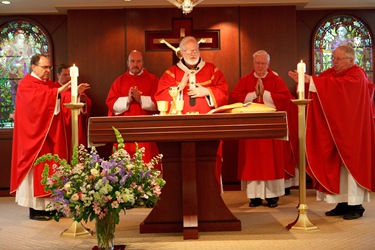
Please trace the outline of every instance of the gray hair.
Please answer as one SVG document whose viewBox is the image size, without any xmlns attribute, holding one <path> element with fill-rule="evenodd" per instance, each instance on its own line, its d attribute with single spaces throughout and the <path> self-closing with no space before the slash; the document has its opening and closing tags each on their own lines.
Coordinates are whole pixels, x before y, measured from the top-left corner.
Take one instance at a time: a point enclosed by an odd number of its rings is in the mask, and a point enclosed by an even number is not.
<svg viewBox="0 0 375 250">
<path fill-rule="evenodd" d="M 270 55 L 264 50 L 259 50 L 257 51 L 253 54 L 253 58 L 254 60 L 256 56 L 259 56 L 266 55 L 267 57 L 268 62 L 270 62 Z"/>
<path fill-rule="evenodd" d="M 199 48 L 199 44 L 196 38 L 192 36 L 187 36 L 185 37 L 180 41 L 179 46 L 180 50 L 184 49 L 182 48 L 187 42 L 192 41 L 196 43 L 197 43 L 197 44 Z"/>
<path fill-rule="evenodd" d="M 347 57 L 354 60 L 353 61 L 357 60 L 356 59 L 356 55 L 353 47 L 347 44 L 343 45 L 342 45 L 336 48 L 336 50 L 340 50 L 344 52 L 346 56 Z"/>
</svg>

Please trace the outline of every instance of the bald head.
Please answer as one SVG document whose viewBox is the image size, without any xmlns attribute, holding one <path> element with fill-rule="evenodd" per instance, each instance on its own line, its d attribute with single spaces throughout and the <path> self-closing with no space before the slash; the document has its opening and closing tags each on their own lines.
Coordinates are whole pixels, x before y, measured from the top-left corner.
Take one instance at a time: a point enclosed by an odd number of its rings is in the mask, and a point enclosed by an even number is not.
<svg viewBox="0 0 375 250">
<path fill-rule="evenodd" d="M 136 50 L 134 50 L 129 53 L 127 64 L 128 64 L 129 71 L 133 74 L 136 75 L 140 74 L 143 68 L 144 63 L 143 58 L 143 56 L 141 52 Z"/>
</svg>

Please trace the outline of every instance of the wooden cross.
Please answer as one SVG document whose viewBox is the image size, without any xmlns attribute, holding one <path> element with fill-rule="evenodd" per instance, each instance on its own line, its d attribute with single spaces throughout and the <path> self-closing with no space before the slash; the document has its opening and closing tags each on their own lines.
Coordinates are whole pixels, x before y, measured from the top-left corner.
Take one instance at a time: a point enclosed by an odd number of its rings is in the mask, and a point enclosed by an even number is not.
<svg viewBox="0 0 375 250">
<path fill-rule="evenodd" d="M 146 51 L 170 51 L 170 49 L 174 50 L 178 48 L 180 40 L 186 36 L 194 36 L 200 43 L 200 49 L 220 49 L 220 30 L 193 30 L 192 25 L 192 19 L 182 19 L 172 19 L 172 31 L 145 31 Z"/>
</svg>

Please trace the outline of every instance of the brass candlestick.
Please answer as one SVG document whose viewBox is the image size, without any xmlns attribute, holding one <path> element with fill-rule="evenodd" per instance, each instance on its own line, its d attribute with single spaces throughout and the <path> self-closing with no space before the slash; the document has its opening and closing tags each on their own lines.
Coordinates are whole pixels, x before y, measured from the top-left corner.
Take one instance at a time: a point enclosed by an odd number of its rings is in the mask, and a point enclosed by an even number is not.
<svg viewBox="0 0 375 250">
<path fill-rule="evenodd" d="M 298 205 L 299 214 L 296 220 L 292 223 L 287 226 L 287 230 L 303 230 L 307 231 L 318 230 L 318 227 L 310 222 L 307 216 L 307 212 L 308 208 L 306 202 L 306 158 L 305 154 L 306 146 L 305 148 L 306 138 L 306 131 L 305 112 L 307 104 L 312 100 L 310 99 L 304 99 L 304 96 L 300 95 L 300 99 L 291 101 L 297 105 L 298 105 L 298 126 L 299 148 L 300 177 L 299 196 L 299 207 Z"/>
<path fill-rule="evenodd" d="M 65 103 L 64 105 L 70 109 L 71 109 L 72 114 L 71 118 L 72 128 L 72 148 L 77 147 L 78 147 L 79 142 L 78 141 L 78 116 L 79 110 L 85 105 L 82 103 L 77 103 L 77 98 L 72 97 L 72 103 Z M 73 222 L 69 229 L 64 230 L 61 234 L 60 236 L 63 237 L 68 238 L 92 236 L 93 235 L 93 231 L 83 226 L 82 223 L 78 223 L 77 221 L 73 221 Z"/>
</svg>

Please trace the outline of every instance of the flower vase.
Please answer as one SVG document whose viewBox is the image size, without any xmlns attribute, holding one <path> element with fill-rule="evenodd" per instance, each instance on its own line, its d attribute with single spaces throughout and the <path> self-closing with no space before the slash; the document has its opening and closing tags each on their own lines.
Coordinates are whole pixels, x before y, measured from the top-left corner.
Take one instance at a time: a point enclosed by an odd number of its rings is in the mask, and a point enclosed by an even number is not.
<svg viewBox="0 0 375 250">
<path fill-rule="evenodd" d="M 114 214 L 112 213 L 107 213 L 107 215 L 103 218 L 96 218 L 95 223 L 96 227 L 97 243 L 98 243 L 97 248 L 99 250 L 113 250 L 114 248 L 114 243 L 115 225 Z"/>
</svg>

